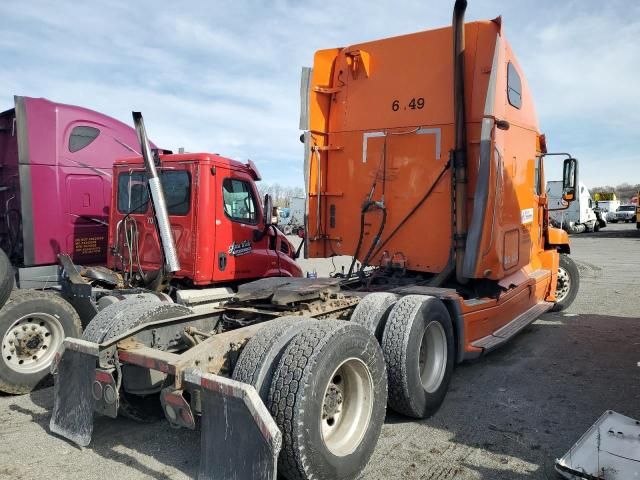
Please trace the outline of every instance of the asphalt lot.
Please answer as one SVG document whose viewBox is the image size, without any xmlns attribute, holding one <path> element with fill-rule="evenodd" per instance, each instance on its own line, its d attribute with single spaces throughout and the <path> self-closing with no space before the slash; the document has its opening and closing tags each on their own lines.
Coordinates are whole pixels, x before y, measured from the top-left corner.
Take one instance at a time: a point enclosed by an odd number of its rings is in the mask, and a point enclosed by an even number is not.
<svg viewBox="0 0 640 480">
<path fill-rule="evenodd" d="M 361 478 L 381 480 L 391 478 L 434 480 L 461 479 L 557 479 L 553 469 L 554 459 L 561 456 L 605 410 L 610 409 L 640 419 L 640 276 L 640 234 L 633 225 L 617 224 L 595 234 L 582 234 L 572 238 L 572 252 L 581 272 L 581 290 L 570 310 L 559 314 L 546 314 L 505 347 L 475 362 L 461 365 L 456 370 L 449 393 L 442 408 L 432 418 L 422 421 L 413 421 L 389 412 L 375 454 Z M 19 480 L 41 478 L 74 479 L 135 478 L 182 479 L 195 477 L 199 459 L 199 432 L 171 429 L 166 422 L 140 424 L 124 419 L 96 418 L 93 442 L 88 448 L 81 449 L 48 433 L 49 413 L 52 403 L 52 389 L 48 388 L 26 395 L 0 397 L 0 478 Z M 304 268 L 324 276 L 335 267 L 330 261 L 303 261 Z M 347 257 L 334 260 L 337 269 L 349 263 Z"/>
</svg>

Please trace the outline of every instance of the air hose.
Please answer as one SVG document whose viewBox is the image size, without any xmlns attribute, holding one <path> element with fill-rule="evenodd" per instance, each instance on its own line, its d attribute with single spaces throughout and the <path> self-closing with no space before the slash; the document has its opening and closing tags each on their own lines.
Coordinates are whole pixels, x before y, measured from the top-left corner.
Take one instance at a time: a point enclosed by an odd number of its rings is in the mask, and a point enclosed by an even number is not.
<svg viewBox="0 0 640 480">
<path fill-rule="evenodd" d="M 365 216 L 368 210 L 372 204 L 369 200 L 363 207 L 361 211 L 360 228 L 360 232 L 357 246 L 353 256 L 353 258 L 346 278 L 350 278 L 353 272 L 354 267 L 361 248 L 364 234 Z"/>
<path fill-rule="evenodd" d="M 407 214 L 387 237 L 379 246 L 373 255 L 377 255 L 380 251 L 399 230 L 408 220 L 424 203 L 430 196 L 450 166 L 452 160 L 449 160 L 431 186 L 425 194 L 413 208 Z M 386 210 L 385 215 L 386 217 Z"/>
<path fill-rule="evenodd" d="M 381 209 L 382 213 L 382 219 L 377 233 L 371 244 L 370 248 L 362 262 L 363 269 L 368 264 L 371 257 L 374 249 L 379 242 L 386 223 L 387 213 L 386 208 L 382 205 L 376 205 Z"/>
</svg>

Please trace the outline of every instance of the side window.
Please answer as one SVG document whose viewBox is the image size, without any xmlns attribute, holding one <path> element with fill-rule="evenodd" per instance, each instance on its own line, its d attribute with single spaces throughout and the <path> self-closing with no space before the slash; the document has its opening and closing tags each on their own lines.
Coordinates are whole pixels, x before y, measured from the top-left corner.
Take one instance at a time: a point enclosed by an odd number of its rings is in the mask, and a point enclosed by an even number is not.
<svg viewBox="0 0 640 480">
<path fill-rule="evenodd" d="M 147 212 L 149 197 L 146 172 L 121 173 L 118 178 L 118 212 L 125 214 L 141 214 Z M 160 178 L 169 215 L 182 216 L 188 214 L 190 207 L 190 191 L 191 181 L 189 173 L 185 171 L 166 171 L 160 171 Z"/>
<path fill-rule="evenodd" d="M 97 128 L 86 126 L 77 126 L 72 129 L 69 139 L 69 143 L 68 147 L 70 152 L 74 153 L 88 146 L 99 136 L 100 132 Z"/>
<path fill-rule="evenodd" d="M 248 182 L 235 179 L 227 178 L 223 180 L 223 190 L 224 210 L 226 215 L 232 220 L 243 223 L 256 224 L 258 220 L 257 213 L 256 203 L 251 186 Z"/>
<path fill-rule="evenodd" d="M 118 212 L 125 214 L 138 214 L 145 213 L 147 209 L 148 197 L 148 190 L 146 180 L 146 176 L 144 172 L 134 172 L 130 173 L 123 173 L 118 176 Z"/>
<path fill-rule="evenodd" d="M 190 206 L 190 186 L 191 182 L 189 173 L 185 171 L 162 171 L 160 176 L 168 212 L 171 215 L 185 215 L 189 212 Z"/>
<path fill-rule="evenodd" d="M 521 107 L 522 101 L 522 88 L 521 81 L 520 77 L 513 64 L 510 61 L 508 65 L 507 80 L 507 88 L 508 98 L 509 104 L 518 109 L 522 108 Z"/>
</svg>

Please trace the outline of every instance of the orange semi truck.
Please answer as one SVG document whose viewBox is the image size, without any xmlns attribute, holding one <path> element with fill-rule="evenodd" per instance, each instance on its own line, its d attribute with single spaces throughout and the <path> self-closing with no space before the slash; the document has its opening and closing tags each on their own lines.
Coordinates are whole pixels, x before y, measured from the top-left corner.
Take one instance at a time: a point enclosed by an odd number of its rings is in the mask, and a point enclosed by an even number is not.
<svg viewBox="0 0 640 480">
<path fill-rule="evenodd" d="M 369 284 L 389 284 L 379 271 L 403 272 L 410 283 L 449 288 L 445 296 L 462 318 L 456 335 L 461 335 L 458 354 L 467 358 L 479 354 L 505 337 L 501 329 L 524 316 L 530 320 L 555 304 L 561 309 L 574 299 L 578 279 L 574 264 L 566 255 L 570 249 L 566 233 L 549 225 L 543 161 L 548 155 L 544 134 L 540 133 L 533 98 L 522 69 L 503 34 L 500 19 L 470 23 L 453 36 L 450 27 L 315 53 L 314 70 L 304 73 L 309 83 L 309 108 L 302 121 L 305 125 L 306 175 L 308 179 L 308 256 L 354 255 L 364 265 L 379 267 Z M 566 156 L 563 197 L 573 199 L 575 160 Z"/>
<path fill-rule="evenodd" d="M 455 364 L 479 356 L 501 345 L 547 310 L 566 308 L 576 296 L 579 280 L 566 233 L 549 225 L 543 163 L 553 155 L 564 156 L 563 197 L 571 202 L 576 194 L 577 161 L 566 154 L 548 153 L 524 74 L 502 31 L 501 19 L 463 24 L 466 1 L 457 0 L 452 27 L 316 52 L 313 69 L 303 69 L 301 122 L 304 132 L 307 203 L 305 246 L 307 256 L 324 258 L 344 254 L 355 257 L 348 273 L 329 279 L 265 278 L 238 286 L 233 299 L 207 310 L 169 309 L 166 303 L 179 300 L 175 290 L 164 290 L 163 305 L 129 297 L 127 305 L 115 298 L 94 317 L 86 331 L 114 333 L 66 340 L 55 361 L 56 381 L 51 430 L 85 446 L 91 441 L 94 411 L 113 417 L 159 403 L 166 419 L 175 427 L 196 428 L 195 416 L 201 416 L 200 478 L 274 479 L 279 474 L 290 480 L 352 479 L 360 475 L 373 453 L 388 407 L 410 417 L 424 418 L 434 413 L 444 400 Z M 269 215 L 259 218 L 257 231 L 242 244 L 248 252 L 272 227 Z M 67 264 L 65 291 L 71 291 L 80 274 Z M 205 242 L 188 255 L 214 248 Z M 271 211 L 268 195 L 264 210 Z"/>
</svg>

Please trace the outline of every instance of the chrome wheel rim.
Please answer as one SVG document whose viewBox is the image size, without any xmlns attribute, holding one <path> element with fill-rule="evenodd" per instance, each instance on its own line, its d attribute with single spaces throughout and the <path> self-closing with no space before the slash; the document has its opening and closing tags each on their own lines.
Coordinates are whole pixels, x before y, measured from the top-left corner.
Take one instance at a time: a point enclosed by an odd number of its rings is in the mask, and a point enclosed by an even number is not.
<svg viewBox="0 0 640 480">
<path fill-rule="evenodd" d="M 557 279 L 556 294 L 556 301 L 560 302 L 565 299 L 569 292 L 571 284 L 569 273 L 563 267 L 559 267 Z"/>
<path fill-rule="evenodd" d="M 325 389 L 320 420 L 322 438 L 327 448 L 334 456 L 345 456 L 355 451 L 362 440 L 367 430 L 373 409 L 374 394 L 373 381 L 369 369 L 364 362 L 356 358 L 350 358 L 341 363 L 331 376 Z"/>
<path fill-rule="evenodd" d="M 431 393 L 437 391 L 441 384 L 446 370 L 447 362 L 447 343 L 445 331 L 441 323 L 436 321 L 431 321 L 427 326 L 424 331 L 421 343 L 419 357 L 419 368 L 422 385 L 426 392 Z"/>
<path fill-rule="evenodd" d="M 64 339 L 64 330 L 59 320 L 55 316 L 45 313 L 33 313 L 19 318 L 9 327 L 2 340 L 2 357 L 5 364 L 12 370 L 21 374 L 30 374 L 39 372 L 48 368 L 56 352 Z"/>
</svg>

